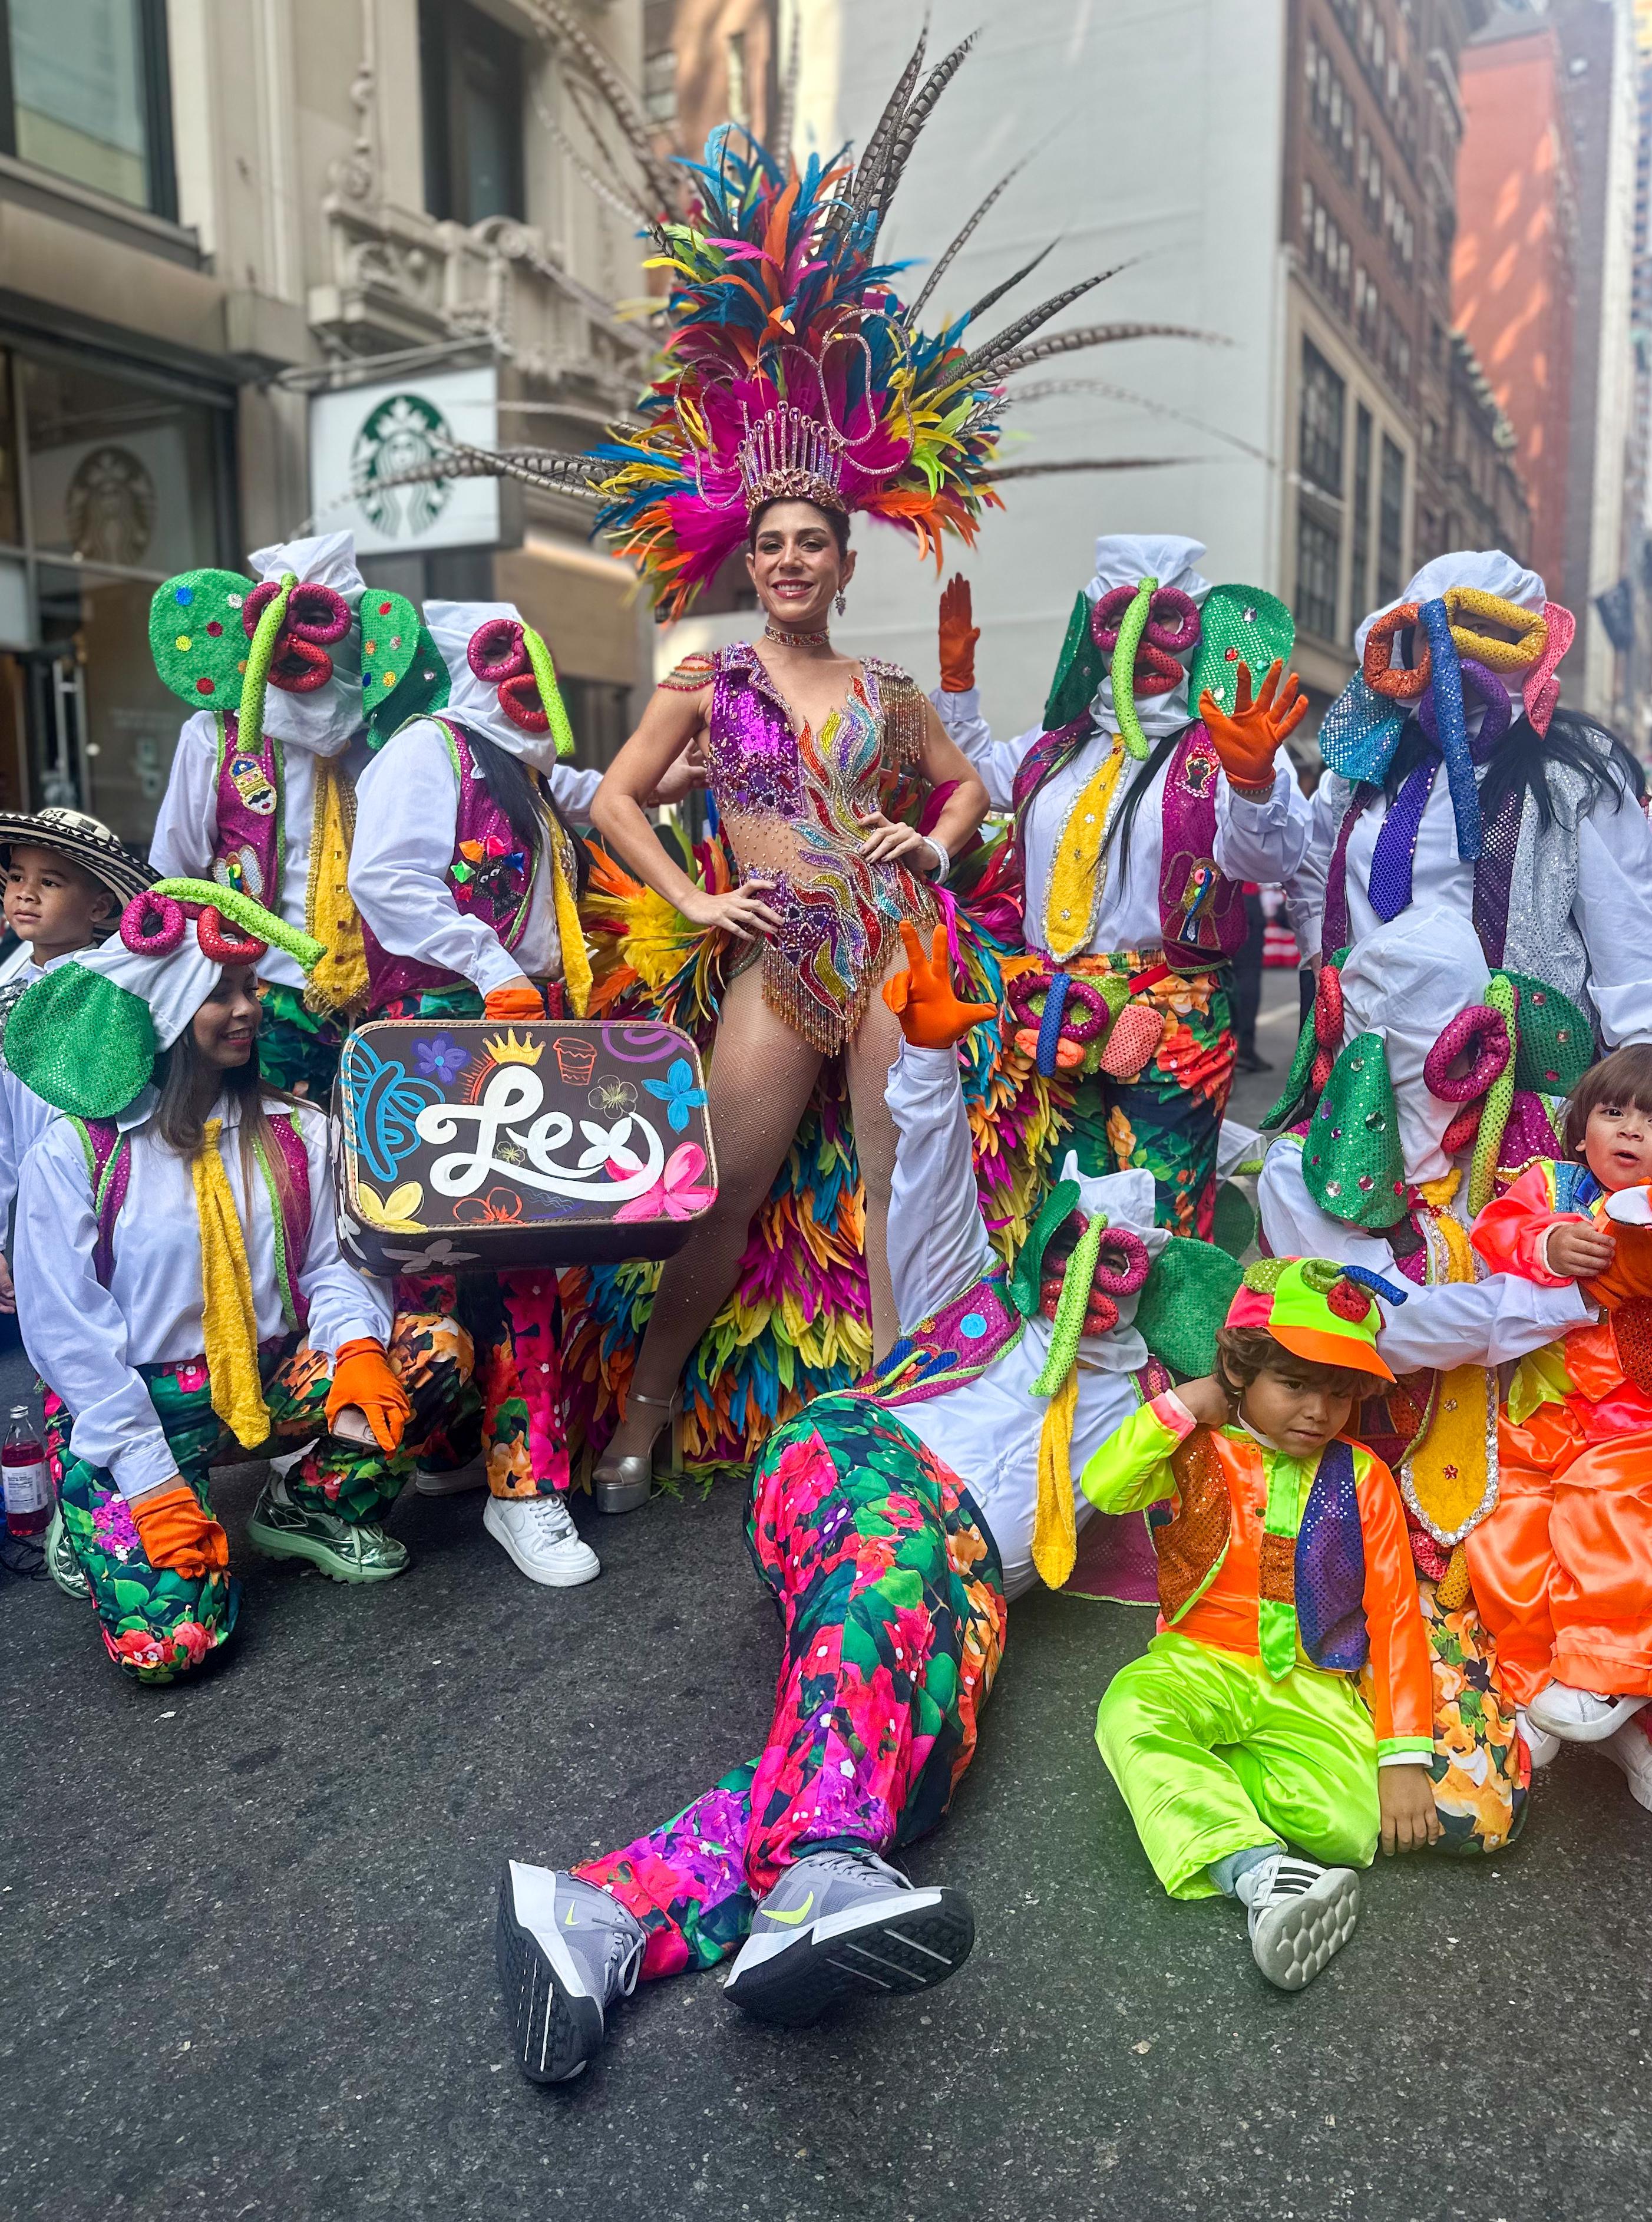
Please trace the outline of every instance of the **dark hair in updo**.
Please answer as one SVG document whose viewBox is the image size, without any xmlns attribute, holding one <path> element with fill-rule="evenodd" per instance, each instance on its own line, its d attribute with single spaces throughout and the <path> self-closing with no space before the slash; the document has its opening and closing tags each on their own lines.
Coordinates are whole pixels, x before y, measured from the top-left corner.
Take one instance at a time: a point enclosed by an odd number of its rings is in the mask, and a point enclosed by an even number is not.
<svg viewBox="0 0 1652 2222">
<path fill-rule="evenodd" d="M 763 520 L 769 510 L 783 502 L 801 501 L 816 512 L 832 530 L 840 557 L 847 555 L 850 543 L 850 524 L 846 513 L 809 500 L 804 496 L 776 495 L 758 505 L 751 512 L 749 519 L 747 545 L 749 553 L 755 553 L 757 539 Z"/>
</svg>

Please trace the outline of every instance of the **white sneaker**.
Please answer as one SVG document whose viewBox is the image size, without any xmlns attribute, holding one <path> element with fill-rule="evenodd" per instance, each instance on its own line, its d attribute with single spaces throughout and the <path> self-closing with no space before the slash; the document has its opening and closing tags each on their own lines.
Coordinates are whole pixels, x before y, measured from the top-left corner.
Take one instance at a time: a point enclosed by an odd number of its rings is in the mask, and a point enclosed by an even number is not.
<svg viewBox="0 0 1652 2222">
<path fill-rule="evenodd" d="M 1576 1688 L 1555 1680 L 1533 1698 L 1527 1709 L 1528 1717 L 1542 1729 L 1567 1742 L 1593 1742 L 1611 1736 L 1651 1700 L 1646 1696 L 1610 1696 Z"/>
<path fill-rule="evenodd" d="M 428 1469 L 422 1466 L 415 1467 L 414 1490 L 422 1497 L 437 1498 L 479 1491 L 486 1486 L 487 1478 L 486 1458 L 480 1455 L 461 1468 L 450 1470 Z"/>
<path fill-rule="evenodd" d="M 1355 1871 L 1343 1867 L 1326 1868 L 1294 1855 L 1281 1854 L 1262 1862 L 1241 1878 L 1240 1892 L 1249 1906 L 1248 1924 L 1253 1957 L 1265 1977 L 1278 1988 L 1300 1989 L 1316 1976 L 1352 1936 L 1360 1909 L 1360 1882 Z"/>
<path fill-rule="evenodd" d="M 1526 1708 L 1517 1706 L 1516 1710 L 1517 1726 L 1526 1744 L 1531 1768 L 1535 1772 L 1549 1764 L 1556 1756 L 1560 1748 L 1560 1739 L 1532 1721 Z"/>
<path fill-rule="evenodd" d="M 565 1587 L 579 1586 L 597 1578 L 601 1569 L 596 1553 L 579 1536 L 561 1495 L 540 1495 L 531 1498 L 489 1497 L 482 1523 L 529 1579 L 542 1585 Z"/>
<path fill-rule="evenodd" d="M 1652 1811 L 1652 1744 L 1644 1715 L 1630 1719 L 1599 1744 L 1599 1753 L 1624 1772 L 1632 1797 L 1644 1808 Z"/>
</svg>

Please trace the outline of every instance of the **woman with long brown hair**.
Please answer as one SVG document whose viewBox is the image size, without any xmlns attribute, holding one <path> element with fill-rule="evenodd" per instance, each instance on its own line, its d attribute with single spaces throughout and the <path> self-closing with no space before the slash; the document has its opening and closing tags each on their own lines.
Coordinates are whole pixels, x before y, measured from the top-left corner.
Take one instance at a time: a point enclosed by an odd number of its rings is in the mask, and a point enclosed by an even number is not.
<svg viewBox="0 0 1652 2222">
<path fill-rule="evenodd" d="M 396 1333 L 386 1291 L 346 1261 L 338 1245 L 325 1114 L 263 1083 L 259 1074 L 257 965 L 273 945 L 307 966 L 319 947 L 242 895 L 205 883 L 174 880 L 134 898 L 108 946 L 77 953 L 26 991 L 8 1022 L 8 1064 L 26 1085 L 69 1116 L 53 1124 L 26 1160 L 18 1196 L 16 1268 L 24 1343 L 47 1387 L 47 1435 L 68 1547 L 87 1584 L 109 1656 L 141 1681 L 166 1682 L 197 1666 L 232 1632 L 239 1601 L 224 1531 L 211 1512 L 207 1472 L 232 1446 L 309 1445 L 289 1473 L 266 1484 L 248 1528 L 263 1554 L 300 1560 L 346 1584 L 392 1579 L 407 1566 L 407 1550 L 379 1525 L 411 1464 L 413 1447 L 445 1421 L 464 1387 L 459 1332 L 411 1321 Z"/>
</svg>

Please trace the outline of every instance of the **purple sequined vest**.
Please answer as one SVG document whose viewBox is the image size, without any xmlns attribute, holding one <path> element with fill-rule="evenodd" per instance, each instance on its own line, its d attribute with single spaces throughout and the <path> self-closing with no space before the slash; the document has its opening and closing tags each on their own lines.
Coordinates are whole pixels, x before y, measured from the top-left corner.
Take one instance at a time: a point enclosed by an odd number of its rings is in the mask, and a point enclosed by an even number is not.
<svg viewBox="0 0 1652 2222">
<path fill-rule="evenodd" d="M 459 910 L 492 927 L 506 951 L 514 951 L 522 938 L 529 913 L 534 863 L 518 841 L 508 818 L 478 772 L 466 728 L 440 715 L 434 719 L 444 734 L 459 790 L 453 854 L 446 876 Z M 464 984 L 456 976 L 385 949 L 364 920 L 363 926 L 371 1008 L 377 1013 L 393 1000 Z"/>
<path fill-rule="evenodd" d="M 1159 908 L 1165 961 L 1179 970 L 1203 970 L 1231 958 L 1243 944 L 1247 932 L 1241 885 L 1224 876 L 1214 861 L 1220 763 L 1202 723 L 1187 726 L 1168 764 L 1164 791 Z M 1069 725 L 1043 735 L 1022 760 L 1013 788 L 1015 869 L 1026 899 L 1021 847 L 1026 811 L 1046 780 L 1071 761 L 1096 730 L 1089 712 Z"/>
<path fill-rule="evenodd" d="M 237 714 L 224 711 L 217 718 L 217 831 L 212 875 L 221 883 L 242 892 L 279 915 L 280 908 L 281 881 L 285 859 L 285 831 L 282 814 L 282 764 L 280 742 L 266 729 L 257 753 L 241 748 Z"/>
</svg>

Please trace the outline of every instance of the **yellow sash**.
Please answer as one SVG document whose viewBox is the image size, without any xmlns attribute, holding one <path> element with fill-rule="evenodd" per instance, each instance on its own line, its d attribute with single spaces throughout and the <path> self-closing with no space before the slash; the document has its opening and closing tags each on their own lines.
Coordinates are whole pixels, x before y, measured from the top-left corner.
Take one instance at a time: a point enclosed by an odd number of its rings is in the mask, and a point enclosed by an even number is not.
<svg viewBox="0 0 1652 2222">
<path fill-rule="evenodd" d="M 261 1391 L 256 1318 L 245 1238 L 219 1148 L 223 1120 L 216 1117 L 206 1121 L 204 1145 L 191 1163 L 198 1218 L 204 1296 L 203 1331 L 212 1409 L 245 1448 L 253 1449 L 267 1439 L 272 1423 Z"/>
<path fill-rule="evenodd" d="M 323 1014 L 342 1013 L 365 999 L 368 985 L 361 922 L 348 888 L 348 870 L 355 813 L 355 795 L 340 758 L 316 758 L 305 926 L 326 951 L 310 976 L 305 995 L 306 1007 Z"/>
<path fill-rule="evenodd" d="M 1071 1444 L 1078 1389 L 1077 1370 L 1075 1365 L 1050 1398 L 1040 1438 L 1037 1471 L 1038 1491 L 1032 1554 L 1035 1568 L 1047 1586 L 1059 1590 L 1070 1577 L 1076 1561 L 1077 1525 L 1071 1472 Z"/>
<path fill-rule="evenodd" d="M 1427 1431 L 1404 1463 L 1415 1509 L 1438 1539 L 1454 1538 L 1475 1524 L 1491 1482 L 1494 1483 L 1496 1375 L 1485 1366 L 1468 1364 L 1442 1373 Z M 1449 1209 L 1461 1177 L 1455 1169 L 1440 1180 L 1424 1184 L 1418 1190 L 1444 1250 L 1448 1281 L 1456 1285 L 1476 1279 L 1474 1255 L 1467 1230 Z M 1458 1540 L 1448 1571 L 1436 1588 L 1440 1602 L 1448 1610 L 1461 1604 L 1469 1590 L 1466 1554 Z"/>
</svg>

